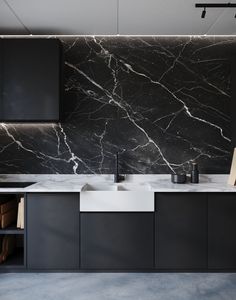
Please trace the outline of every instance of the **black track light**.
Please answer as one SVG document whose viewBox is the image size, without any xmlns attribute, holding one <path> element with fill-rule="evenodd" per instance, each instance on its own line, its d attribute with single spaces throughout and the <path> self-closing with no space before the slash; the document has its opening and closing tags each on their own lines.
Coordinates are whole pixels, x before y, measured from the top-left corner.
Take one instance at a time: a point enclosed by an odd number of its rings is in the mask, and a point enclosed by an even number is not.
<svg viewBox="0 0 236 300">
<path fill-rule="evenodd" d="M 201 18 L 205 18 L 206 14 L 206 8 L 204 8 L 203 12 L 202 10 Z"/>
<path fill-rule="evenodd" d="M 236 3 L 232 3 L 228 2 L 229 3 L 196 3 L 195 6 L 196 8 L 200 8 L 205 9 L 202 11 L 201 18 L 205 18 L 206 14 L 206 8 L 236 8 Z M 236 18 L 236 13 L 234 17 Z"/>
</svg>

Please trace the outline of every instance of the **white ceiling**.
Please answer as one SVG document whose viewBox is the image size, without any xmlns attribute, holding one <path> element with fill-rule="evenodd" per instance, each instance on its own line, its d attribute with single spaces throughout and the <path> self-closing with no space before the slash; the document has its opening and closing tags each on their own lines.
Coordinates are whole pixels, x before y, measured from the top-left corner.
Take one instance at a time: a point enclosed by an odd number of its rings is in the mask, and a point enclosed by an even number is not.
<svg viewBox="0 0 236 300">
<path fill-rule="evenodd" d="M 236 35 L 236 18 L 234 18 L 236 9 L 207 9 L 206 19 L 201 19 L 201 15 L 202 9 L 195 9 L 195 2 L 220 3 L 227 3 L 227 0 L 201 0 L 197 1 L 189 0 L 0 0 L 0 35 L 15 35 L 23 34 L 56 35 L 105 34 L 132 34 L 185 35 L 200 35 L 204 34 L 215 35 Z M 236 4 L 236 0 L 231 2 Z"/>
<path fill-rule="evenodd" d="M 208 34 L 212 34 L 225 35 L 225 34 L 234 35 L 236 34 L 236 17 L 235 19 L 236 10 L 228 9 L 228 8 L 223 11 L 221 16 L 220 17 L 210 29 L 209 28 Z M 236 2 L 236 1 L 234 2 L 235 4 Z"/>
<path fill-rule="evenodd" d="M 195 2 L 222 2 L 222 0 L 212 0 L 214 1 L 202 0 L 198 1 L 194 0 L 119 0 L 120 16 L 119 28 L 120 34 L 122 34 L 129 30 L 129 34 L 139 34 L 144 35 L 149 34 L 149 31 L 154 32 L 159 35 L 191 35 L 206 34 L 216 20 L 221 18 L 221 15 L 224 9 L 208 9 L 205 19 L 201 19 L 202 8 L 195 8 Z M 134 16 L 130 15 L 130 11 L 134 11 Z M 228 27 L 229 30 L 228 34 L 232 33 Z M 236 25 L 236 19 L 233 19 Z"/>
<path fill-rule="evenodd" d="M 18 20 L 5 3 L 4 1 L 0 0 L 0 33 L 4 34 L 27 34 L 27 32 Z"/>
</svg>

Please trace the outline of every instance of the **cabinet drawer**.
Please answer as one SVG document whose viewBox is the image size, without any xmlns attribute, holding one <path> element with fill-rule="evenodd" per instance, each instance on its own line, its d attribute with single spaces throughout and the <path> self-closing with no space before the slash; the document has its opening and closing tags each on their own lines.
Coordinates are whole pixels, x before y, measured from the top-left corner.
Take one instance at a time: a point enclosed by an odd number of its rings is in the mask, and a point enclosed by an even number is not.
<svg viewBox="0 0 236 300">
<path fill-rule="evenodd" d="M 106 212 L 104 213 L 98 212 L 92 213 L 81 213 L 81 269 L 96 269 L 103 270 L 107 269 L 112 270 L 127 270 L 154 269 L 154 213 L 143 213 L 121 212 L 117 213 L 113 212 Z"/>
</svg>

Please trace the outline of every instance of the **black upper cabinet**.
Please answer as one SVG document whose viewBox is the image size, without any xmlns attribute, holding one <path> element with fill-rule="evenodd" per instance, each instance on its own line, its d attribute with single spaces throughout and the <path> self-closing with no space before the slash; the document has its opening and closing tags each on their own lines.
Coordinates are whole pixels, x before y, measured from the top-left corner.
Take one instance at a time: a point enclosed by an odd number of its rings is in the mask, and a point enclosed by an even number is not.
<svg viewBox="0 0 236 300">
<path fill-rule="evenodd" d="M 231 58 L 231 70 L 230 85 L 231 95 L 230 108 L 230 112 L 231 120 L 230 118 L 231 130 L 231 135 L 232 143 L 231 141 L 232 149 L 236 146 L 236 100 L 235 102 L 236 96 L 236 58 L 234 54 Z"/>
<path fill-rule="evenodd" d="M 2 96 L 3 80 L 3 41 L 4 40 L 0 39 L 0 118 L 1 120 L 2 108 Z"/>
<path fill-rule="evenodd" d="M 1 80 L 0 87 L 0 121 L 7 121 L 11 122 L 18 121 L 58 121 L 60 110 L 60 90 L 62 85 L 61 78 L 61 46 L 59 40 L 55 39 L 30 39 L 2 39 L 0 42 L 0 76 Z"/>
</svg>

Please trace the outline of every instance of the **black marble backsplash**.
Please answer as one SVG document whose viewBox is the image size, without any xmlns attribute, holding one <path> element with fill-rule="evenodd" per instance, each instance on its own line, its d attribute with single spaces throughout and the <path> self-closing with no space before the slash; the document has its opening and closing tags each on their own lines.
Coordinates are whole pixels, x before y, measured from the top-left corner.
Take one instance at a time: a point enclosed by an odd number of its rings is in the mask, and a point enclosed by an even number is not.
<svg viewBox="0 0 236 300">
<path fill-rule="evenodd" d="M 114 169 L 114 153 L 120 152 L 120 168 L 122 173 L 169 173 L 189 169 L 189 164 L 194 161 L 198 163 L 202 173 L 229 173 L 231 160 L 230 93 L 230 58 L 236 50 L 236 39 L 232 37 L 75 37 L 61 37 L 65 54 L 65 92 L 63 102 L 64 120 L 59 124 L 0 124 L 0 173 L 112 173 Z"/>
</svg>

